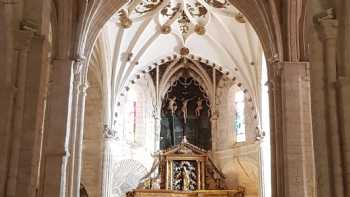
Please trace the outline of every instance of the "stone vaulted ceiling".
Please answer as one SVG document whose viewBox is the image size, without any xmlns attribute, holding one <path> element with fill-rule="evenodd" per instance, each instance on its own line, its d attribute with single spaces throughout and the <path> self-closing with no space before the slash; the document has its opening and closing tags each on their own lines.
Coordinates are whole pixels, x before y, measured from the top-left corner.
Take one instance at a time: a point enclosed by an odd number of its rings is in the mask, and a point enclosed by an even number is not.
<svg viewBox="0 0 350 197">
<path fill-rule="evenodd" d="M 102 47 L 100 53 L 104 53 L 106 68 L 107 82 L 110 86 L 112 101 L 116 99 L 139 73 L 142 73 L 155 63 L 180 53 L 180 48 L 189 48 L 189 55 L 206 60 L 223 68 L 223 73 L 230 73 L 228 77 L 238 79 L 249 92 L 253 98 L 260 98 L 260 82 L 262 58 L 262 47 L 255 31 L 245 17 L 233 6 L 226 0 L 132 0 L 125 5 L 109 20 L 101 31 L 99 39 Z M 93 52 L 92 61 L 97 53 Z M 255 100 L 257 107 L 260 101 Z"/>
</svg>

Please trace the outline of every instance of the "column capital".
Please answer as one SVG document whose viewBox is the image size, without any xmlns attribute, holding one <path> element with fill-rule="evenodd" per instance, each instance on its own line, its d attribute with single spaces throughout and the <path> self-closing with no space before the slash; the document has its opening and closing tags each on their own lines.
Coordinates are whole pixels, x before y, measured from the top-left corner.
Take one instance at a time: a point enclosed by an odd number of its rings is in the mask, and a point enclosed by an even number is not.
<svg viewBox="0 0 350 197">
<path fill-rule="evenodd" d="M 79 56 L 72 59 L 73 63 L 73 71 L 74 77 L 73 79 L 74 89 L 79 89 L 77 90 L 85 92 L 88 87 L 88 84 L 83 75 L 86 73 L 87 68 L 86 61 L 85 57 Z"/>
<path fill-rule="evenodd" d="M 20 23 L 20 25 L 19 29 L 14 31 L 16 38 L 15 48 L 18 50 L 26 50 L 28 49 L 33 38 L 40 39 L 44 39 L 44 36 L 40 34 L 39 35 L 39 30 L 38 26 L 40 26 L 34 22 L 30 20 L 22 20 Z"/>
<path fill-rule="evenodd" d="M 85 63 L 86 65 L 86 58 L 83 56 L 77 56 L 73 58 L 72 59 L 73 63 L 74 61 L 73 70 L 75 75 L 77 74 L 81 74 L 79 73 L 83 72 L 84 68 L 83 70 Z"/>
<path fill-rule="evenodd" d="M 271 91 L 278 89 L 280 84 L 279 84 L 282 68 L 283 65 L 282 62 L 276 59 L 270 59 L 272 60 L 268 60 L 268 64 L 270 68 L 270 70 L 268 74 L 269 75 L 268 80 L 266 83 Z"/>
<path fill-rule="evenodd" d="M 320 27 L 320 38 L 323 40 L 332 39 L 336 39 L 338 31 L 338 21 L 335 17 L 333 9 L 332 8 L 327 10 L 326 11 L 322 16 L 317 18 L 317 23 Z"/>
<path fill-rule="evenodd" d="M 255 140 L 256 142 L 260 142 L 265 138 L 266 134 L 265 132 L 257 128 L 257 130 Z"/>
<path fill-rule="evenodd" d="M 118 139 L 117 135 L 117 131 L 110 128 L 109 127 L 108 125 L 104 125 L 103 134 L 104 134 L 104 138 L 107 139 L 112 139 L 116 140 Z"/>
<path fill-rule="evenodd" d="M 79 88 L 79 93 L 86 95 L 86 91 L 89 87 L 89 82 L 85 80 L 84 81 L 80 83 Z"/>
</svg>

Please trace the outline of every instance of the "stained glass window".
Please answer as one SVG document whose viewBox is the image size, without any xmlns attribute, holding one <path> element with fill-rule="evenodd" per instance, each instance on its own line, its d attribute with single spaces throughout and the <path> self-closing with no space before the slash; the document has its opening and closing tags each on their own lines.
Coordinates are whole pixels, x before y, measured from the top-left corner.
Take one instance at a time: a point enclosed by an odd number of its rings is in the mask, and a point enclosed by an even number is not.
<svg viewBox="0 0 350 197">
<path fill-rule="evenodd" d="M 236 142 L 242 142 L 246 141 L 245 126 L 244 108 L 245 108 L 244 98 L 244 94 L 243 91 L 239 91 L 235 93 L 235 124 L 236 138 Z"/>
</svg>

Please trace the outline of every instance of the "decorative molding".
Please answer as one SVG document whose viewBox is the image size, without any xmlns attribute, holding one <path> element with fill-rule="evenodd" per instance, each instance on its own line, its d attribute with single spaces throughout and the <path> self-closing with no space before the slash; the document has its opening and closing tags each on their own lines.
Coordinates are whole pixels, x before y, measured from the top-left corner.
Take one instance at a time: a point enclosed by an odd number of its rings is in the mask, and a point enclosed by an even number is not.
<svg viewBox="0 0 350 197">
<path fill-rule="evenodd" d="M 319 21 L 320 27 L 321 27 L 320 32 L 320 37 L 322 40 L 335 39 L 337 38 L 338 28 L 338 21 L 335 19 L 331 19 L 323 20 L 323 19 Z"/>
<path fill-rule="evenodd" d="M 132 21 L 128 16 L 128 14 L 126 10 L 124 9 L 120 9 L 122 10 L 118 11 L 117 16 L 118 14 L 118 20 L 117 25 L 118 25 L 122 28 L 126 29 L 130 27 L 131 27 L 132 23 Z"/>
<path fill-rule="evenodd" d="M 104 134 L 104 138 L 107 139 L 112 139 L 117 140 L 119 139 L 117 135 L 117 131 L 112 129 L 107 126 L 109 125 L 104 125 L 103 134 Z"/>
<path fill-rule="evenodd" d="M 21 21 L 20 25 L 20 29 L 25 31 L 29 31 L 34 33 L 38 33 L 38 23 L 37 25 L 34 21 L 28 20 L 25 20 Z"/>
<path fill-rule="evenodd" d="M 74 65 L 73 66 L 74 75 L 76 75 L 74 76 L 82 74 L 84 69 L 83 68 L 86 62 L 86 61 L 85 57 L 79 56 L 75 58 L 73 58 Z"/>
<path fill-rule="evenodd" d="M 235 18 L 237 22 L 242 23 L 246 23 L 246 20 L 242 13 L 239 13 L 235 15 Z"/>
</svg>

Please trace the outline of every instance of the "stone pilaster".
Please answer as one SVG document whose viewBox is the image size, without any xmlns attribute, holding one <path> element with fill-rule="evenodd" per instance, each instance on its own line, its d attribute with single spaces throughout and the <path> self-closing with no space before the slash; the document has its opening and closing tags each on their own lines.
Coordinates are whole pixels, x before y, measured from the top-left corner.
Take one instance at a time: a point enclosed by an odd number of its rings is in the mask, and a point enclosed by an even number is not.
<svg viewBox="0 0 350 197">
<path fill-rule="evenodd" d="M 282 119 L 280 114 L 282 114 L 281 105 L 281 73 L 280 75 L 281 69 L 281 64 L 276 61 L 272 60 L 268 62 L 269 64 L 268 74 L 269 78 L 269 96 L 270 116 L 271 156 L 271 177 L 275 177 L 271 179 L 272 189 L 272 193 L 273 197 L 279 197 L 284 195 L 284 168 L 278 167 L 276 166 L 282 165 L 283 167 L 284 162 L 283 155 L 283 151 L 281 147 L 283 145 L 282 136 L 283 132 L 282 131 Z"/>
<path fill-rule="evenodd" d="M 6 190 L 6 196 L 16 196 L 16 191 L 20 154 L 22 133 L 24 126 L 25 101 L 26 91 L 27 69 L 30 63 L 28 60 L 28 55 L 32 40 L 34 36 L 34 32 L 30 31 L 18 31 L 16 37 L 19 41 L 15 43 L 16 56 L 15 58 L 17 63 L 13 65 L 16 69 L 15 87 L 17 87 L 16 92 L 14 96 L 13 108 L 12 114 L 10 131 L 11 133 L 7 139 L 9 144 L 4 150 L 8 149 L 7 154 L 5 154 L 9 160 L 7 172 L 5 178 L 7 175 Z"/>
<path fill-rule="evenodd" d="M 61 60 L 57 59 L 52 62 L 53 67 L 50 78 L 49 90 L 47 102 L 47 113 L 43 146 L 43 154 L 41 168 L 41 179 L 39 195 L 41 197 L 60 197 L 65 196 L 66 191 L 67 163 L 70 155 L 69 148 L 69 142 L 71 130 L 70 128 L 71 112 L 70 114 L 72 101 L 71 96 L 71 87 L 73 79 L 73 71 L 72 69 L 74 61 L 68 59 L 66 60 Z"/>
<path fill-rule="evenodd" d="M 271 68 L 270 78 L 273 82 L 273 87 L 271 87 L 270 99 L 272 118 L 271 130 L 272 148 L 272 166 L 273 172 L 272 176 L 275 177 L 273 184 L 275 189 L 273 192 L 274 196 L 295 197 L 309 197 L 316 196 L 315 189 L 315 183 L 313 145 L 313 140 L 311 118 L 310 86 L 309 71 L 309 64 L 306 62 L 276 62 Z"/>
<path fill-rule="evenodd" d="M 44 36 L 36 35 L 32 38 L 30 49 L 28 52 L 27 67 L 25 85 L 24 103 L 21 136 L 21 140 L 18 165 L 18 172 L 16 190 L 16 196 L 35 196 L 39 171 L 39 163 L 42 138 L 42 128 L 44 120 L 45 108 L 45 99 L 47 92 L 46 86 L 47 87 L 49 68 L 47 58 L 47 42 Z"/>
<path fill-rule="evenodd" d="M 283 145 L 284 153 L 285 183 L 285 196 L 296 197 L 311 197 L 316 196 L 315 189 L 315 182 L 313 144 L 313 138 L 311 116 L 310 79 L 309 76 L 309 64 L 305 62 L 285 62 L 282 69 L 281 76 L 282 109 L 283 125 Z"/>
</svg>

